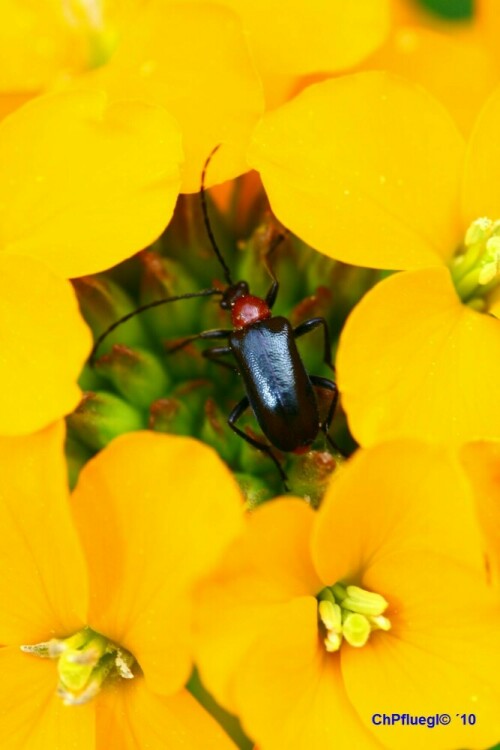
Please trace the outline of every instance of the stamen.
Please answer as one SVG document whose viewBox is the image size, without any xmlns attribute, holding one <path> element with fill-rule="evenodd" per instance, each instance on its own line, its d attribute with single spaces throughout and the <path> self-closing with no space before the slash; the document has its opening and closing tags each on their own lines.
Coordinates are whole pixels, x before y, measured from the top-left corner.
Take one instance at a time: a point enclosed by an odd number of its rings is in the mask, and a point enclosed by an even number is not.
<svg viewBox="0 0 500 750">
<path fill-rule="evenodd" d="M 59 677 L 57 693 L 62 699 L 65 705 L 80 705 L 91 699 L 99 692 L 105 681 L 114 676 L 129 679 L 134 677 L 132 670 L 135 660 L 131 654 L 90 628 L 86 627 L 66 639 L 55 639 L 37 644 L 20 646 L 23 652 L 46 658 L 57 659 L 57 669 Z"/>
<path fill-rule="evenodd" d="M 318 612 L 321 625 L 326 634 L 324 640 L 325 649 L 329 652 L 334 652 L 340 649 L 343 639 L 350 645 L 357 648 L 364 646 L 368 641 L 373 630 L 389 631 L 391 627 L 390 620 L 382 614 L 388 608 L 388 603 L 383 596 L 375 592 L 371 592 L 354 585 L 348 585 L 338 582 L 332 586 L 324 588 L 318 596 Z"/>
<path fill-rule="evenodd" d="M 450 270 L 455 287 L 462 301 L 474 309 L 481 311 L 487 309 L 486 297 L 500 282 L 500 221 L 493 221 L 485 217 L 473 221 L 467 230 L 465 237 L 463 251 L 454 257 L 450 265 Z"/>
<path fill-rule="evenodd" d="M 350 645 L 358 648 L 364 646 L 368 640 L 371 632 L 370 621 L 362 614 L 352 613 L 345 618 L 342 631 L 345 639 Z"/>
</svg>

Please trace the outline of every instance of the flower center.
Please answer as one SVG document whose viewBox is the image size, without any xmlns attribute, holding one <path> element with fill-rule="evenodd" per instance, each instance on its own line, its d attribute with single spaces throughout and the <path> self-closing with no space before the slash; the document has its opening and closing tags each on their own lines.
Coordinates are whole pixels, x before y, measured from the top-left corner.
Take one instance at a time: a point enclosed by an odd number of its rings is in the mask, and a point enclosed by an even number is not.
<svg viewBox="0 0 500 750">
<path fill-rule="evenodd" d="M 476 220 L 469 226 L 465 236 L 463 250 L 454 257 L 450 265 L 450 270 L 455 287 L 463 302 L 477 310 L 482 311 L 487 309 L 487 295 L 500 284 L 500 220 L 493 221 L 488 218 L 484 217 Z"/>
<path fill-rule="evenodd" d="M 334 586 L 323 588 L 318 597 L 318 608 L 319 618 L 326 632 L 324 639 L 325 648 L 329 652 L 338 651 L 344 639 L 349 645 L 360 648 L 366 644 L 372 631 L 377 630 L 388 631 L 391 627 L 390 620 L 382 614 L 388 606 L 388 602 L 380 595 L 353 585 L 345 585 L 337 582 Z"/>
<path fill-rule="evenodd" d="M 53 639 L 38 644 L 20 646 L 23 652 L 46 658 L 56 659 L 59 678 L 57 692 L 65 705 L 80 705 L 87 702 L 99 692 L 105 682 L 118 677 L 129 679 L 134 677 L 132 670 L 135 660 L 131 654 L 90 628 L 86 627 L 66 639 Z"/>
</svg>

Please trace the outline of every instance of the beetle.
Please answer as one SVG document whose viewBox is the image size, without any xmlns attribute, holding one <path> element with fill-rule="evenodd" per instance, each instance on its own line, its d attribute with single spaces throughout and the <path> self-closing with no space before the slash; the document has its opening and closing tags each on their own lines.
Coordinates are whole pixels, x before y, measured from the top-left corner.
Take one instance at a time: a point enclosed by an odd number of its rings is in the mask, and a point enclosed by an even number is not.
<svg viewBox="0 0 500 750">
<path fill-rule="evenodd" d="M 201 177 L 200 195 L 205 227 L 213 250 L 223 270 L 227 285 L 225 289 L 212 288 L 172 297 L 163 298 L 141 306 L 118 320 L 97 338 L 90 356 L 90 364 L 94 363 L 97 350 L 102 342 L 111 331 L 134 316 L 150 308 L 184 299 L 220 295 L 220 308 L 231 313 L 232 328 L 208 330 L 188 337 L 167 350 L 170 355 L 197 340 L 226 341 L 225 345 L 210 347 L 201 353 L 205 358 L 234 372 L 242 378 L 246 394 L 233 409 L 227 420 L 229 427 L 242 439 L 267 455 L 274 463 L 287 490 L 287 475 L 272 449 L 299 454 L 307 452 L 321 430 L 331 446 L 335 447 L 328 433 L 334 414 L 338 398 L 338 390 L 335 381 L 307 373 L 295 340 L 319 327 L 323 328 L 323 361 L 333 370 L 329 329 L 326 320 L 321 317 L 312 318 L 295 327 L 284 316 L 273 316 L 272 309 L 279 293 L 279 282 L 266 259 L 266 267 L 272 281 L 266 296 L 262 298 L 251 294 L 248 283 L 244 280 L 233 282 L 230 271 L 218 247 L 210 225 L 205 190 L 206 172 L 212 158 L 221 145 L 217 145 L 205 161 Z M 248 409 L 252 410 L 261 429 L 269 444 L 259 440 L 240 429 L 237 423 Z M 321 422 L 314 386 L 329 390 L 331 398 L 326 419 Z M 268 258 L 283 238 L 281 233 L 268 251 Z"/>
</svg>

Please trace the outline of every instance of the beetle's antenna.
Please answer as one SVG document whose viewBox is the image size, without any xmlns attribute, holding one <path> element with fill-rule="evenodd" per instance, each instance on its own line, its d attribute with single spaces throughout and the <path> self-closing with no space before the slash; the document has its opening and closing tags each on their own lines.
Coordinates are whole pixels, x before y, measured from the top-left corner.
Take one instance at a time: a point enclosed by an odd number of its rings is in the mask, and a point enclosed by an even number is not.
<svg viewBox="0 0 500 750">
<path fill-rule="evenodd" d="M 205 178 L 208 167 L 212 158 L 219 148 L 221 144 L 218 144 L 210 153 L 204 165 L 201 176 L 200 196 L 204 220 L 206 230 L 213 249 L 220 263 L 224 270 L 224 275 L 229 286 L 233 286 L 233 283 L 229 269 L 217 245 L 210 223 L 208 213 L 205 191 Z"/>
<path fill-rule="evenodd" d="M 98 337 L 91 352 L 89 359 L 89 364 L 93 367 L 95 363 L 96 354 L 99 347 L 109 334 L 122 324 L 146 310 L 168 303 L 191 298 L 212 296 L 217 294 L 223 296 L 223 291 L 214 288 L 210 288 L 193 293 L 188 293 L 178 296 L 163 298 L 141 306 L 132 311 L 116 321 Z"/>
</svg>

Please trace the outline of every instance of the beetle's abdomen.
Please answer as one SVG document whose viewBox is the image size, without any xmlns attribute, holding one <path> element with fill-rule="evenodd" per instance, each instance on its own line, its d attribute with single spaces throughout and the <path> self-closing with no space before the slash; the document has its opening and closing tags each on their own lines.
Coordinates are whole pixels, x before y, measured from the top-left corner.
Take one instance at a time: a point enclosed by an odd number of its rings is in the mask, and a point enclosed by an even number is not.
<svg viewBox="0 0 500 750">
<path fill-rule="evenodd" d="M 232 333 L 229 342 L 244 382 L 247 395 L 261 429 L 272 445 L 285 452 L 289 452 L 312 443 L 316 437 L 319 429 L 319 417 L 314 391 L 297 349 L 292 328 L 288 320 L 282 317 L 273 317 Z"/>
</svg>

